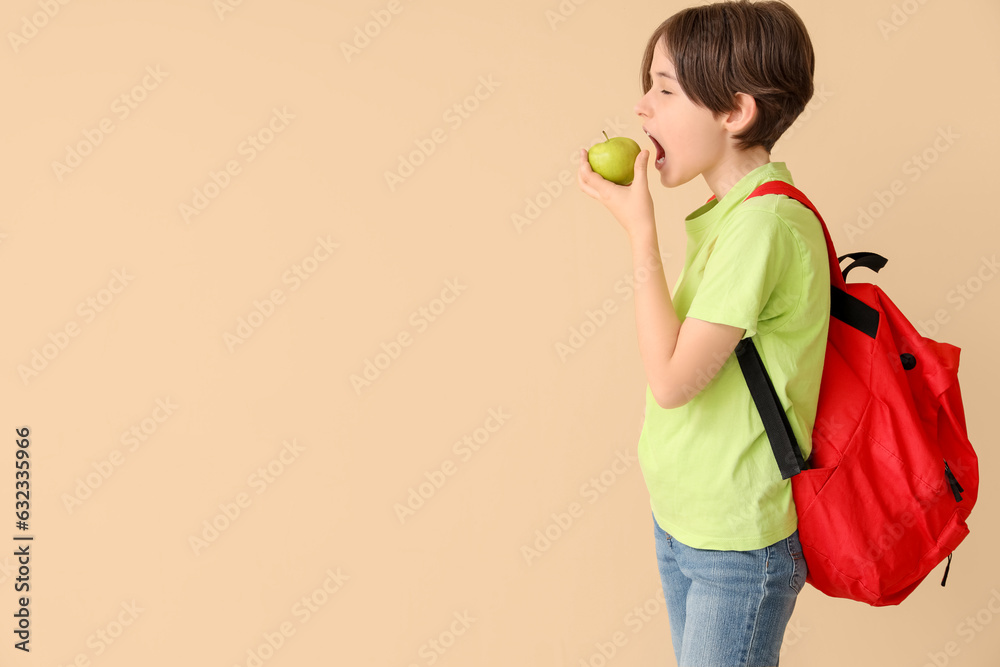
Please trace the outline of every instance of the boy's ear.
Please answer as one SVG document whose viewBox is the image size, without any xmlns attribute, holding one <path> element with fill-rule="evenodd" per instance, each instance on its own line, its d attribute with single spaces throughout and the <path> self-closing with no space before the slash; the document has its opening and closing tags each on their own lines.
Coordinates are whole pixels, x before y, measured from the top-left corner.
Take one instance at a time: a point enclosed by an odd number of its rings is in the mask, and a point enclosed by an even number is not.
<svg viewBox="0 0 1000 667">
<path fill-rule="evenodd" d="M 729 112 L 724 124 L 725 129 L 731 133 L 736 134 L 750 127 L 756 119 L 757 112 L 756 101 L 752 96 L 738 91 L 735 96 L 737 106 L 733 111 Z"/>
</svg>

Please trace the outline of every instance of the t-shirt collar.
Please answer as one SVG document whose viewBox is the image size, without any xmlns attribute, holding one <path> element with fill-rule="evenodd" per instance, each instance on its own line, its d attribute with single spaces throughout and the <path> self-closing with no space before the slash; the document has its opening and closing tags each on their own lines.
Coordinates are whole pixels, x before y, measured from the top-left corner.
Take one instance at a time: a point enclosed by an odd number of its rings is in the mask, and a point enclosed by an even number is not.
<svg viewBox="0 0 1000 667">
<path fill-rule="evenodd" d="M 704 204 L 684 218 L 687 232 L 702 231 L 720 219 L 740 203 L 757 187 L 765 182 L 773 180 L 780 180 L 794 185 L 790 174 L 784 162 L 769 162 L 754 169 L 738 181 L 724 196 L 721 201 L 714 199 Z"/>
</svg>

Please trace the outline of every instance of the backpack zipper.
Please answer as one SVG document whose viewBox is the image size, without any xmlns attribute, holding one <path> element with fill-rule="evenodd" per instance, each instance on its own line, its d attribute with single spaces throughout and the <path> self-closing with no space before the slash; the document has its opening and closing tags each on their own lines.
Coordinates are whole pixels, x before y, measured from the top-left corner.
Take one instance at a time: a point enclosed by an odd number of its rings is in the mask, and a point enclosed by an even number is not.
<svg viewBox="0 0 1000 667">
<path fill-rule="evenodd" d="M 959 483 L 950 469 L 946 459 L 944 459 L 946 479 L 958 503 L 962 500 L 961 492 L 965 490 Z M 953 553 L 949 553 L 947 558 L 948 562 L 945 569 L 941 583 L 941 586 L 945 586 L 951 564 Z"/>
<path fill-rule="evenodd" d="M 949 571 L 952 559 L 953 553 L 949 553 L 948 557 L 948 562 L 945 569 L 941 584 L 941 586 L 945 586 Z"/>
<path fill-rule="evenodd" d="M 962 500 L 961 492 L 965 490 L 959 483 L 950 469 L 946 460 L 944 460 L 945 466 L 945 472 L 946 478 L 957 502 Z"/>
</svg>

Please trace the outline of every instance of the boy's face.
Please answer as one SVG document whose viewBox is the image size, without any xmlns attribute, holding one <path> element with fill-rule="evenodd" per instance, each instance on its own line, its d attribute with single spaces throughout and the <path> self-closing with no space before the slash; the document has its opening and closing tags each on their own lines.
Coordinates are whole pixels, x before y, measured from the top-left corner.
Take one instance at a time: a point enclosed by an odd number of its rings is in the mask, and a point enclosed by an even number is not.
<svg viewBox="0 0 1000 667">
<path fill-rule="evenodd" d="M 654 164 L 660 175 L 660 182 L 666 187 L 675 187 L 689 181 L 719 163 L 724 158 L 727 134 L 723 127 L 724 117 L 715 118 L 710 110 L 698 106 L 687 97 L 676 80 L 676 72 L 660 40 L 656 45 L 650 68 L 652 87 L 636 104 L 635 111 L 643 120 L 643 128 L 653 140 L 656 160 Z"/>
</svg>

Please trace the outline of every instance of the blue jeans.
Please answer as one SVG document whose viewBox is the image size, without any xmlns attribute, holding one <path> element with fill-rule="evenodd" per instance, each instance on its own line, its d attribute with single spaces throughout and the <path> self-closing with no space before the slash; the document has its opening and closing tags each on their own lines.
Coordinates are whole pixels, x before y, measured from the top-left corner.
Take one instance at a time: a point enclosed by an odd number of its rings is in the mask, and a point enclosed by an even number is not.
<svg viewBox="0 0 1000 667">
<path fill-rule="evenodd" d="M 682 544 L 659 527 L 654 516 L 654 530 L 657 560 L 667 608 L 674 650 L 679 667 L 776 667 L 785 629 L 793 611 L 796 599 L 806 580 L 807 569 L 797 531 L 787 538 L 761 549 L 748 551 L 726 551 L 695 549 Z"/>
</svg>

